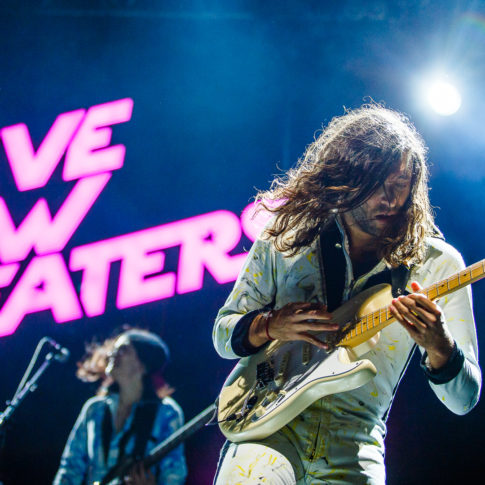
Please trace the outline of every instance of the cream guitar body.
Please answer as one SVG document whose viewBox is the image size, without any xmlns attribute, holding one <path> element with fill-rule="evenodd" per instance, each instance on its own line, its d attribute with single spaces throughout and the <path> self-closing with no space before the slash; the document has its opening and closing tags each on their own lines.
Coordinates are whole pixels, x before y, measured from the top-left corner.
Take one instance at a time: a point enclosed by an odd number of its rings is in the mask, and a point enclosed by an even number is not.
<svg viewBox="0 0 485 485">
<path fill-rule="evenodd" d="M 219 421 L 223 421 L 220 428 L 228 439 L 235 442 L 261 439 L 273 433 L 295 417 L 316 400 L 324 396 L 353 389 L 363 385 L 373 378 L 376 373 L 375 366 L 368 360 L 359 360 L 356 352 L 350 347 L 339 346 L 328 352 L 302 341 L 282 342 L 274 341 L 267 348 L 255 355 L 241 359 L 227 379 L 219 397 Z M 391 289 L 389 285 L 380 285 L 363 292 L 333 312 L 333 321 L 343 327 L 351 321 L 356 321 L 362 314 L 370 312 L 391 301 Z M 356 349 L 365 352 L 377 342 L 368 342 L 368 347 Z M 326 340 L 327 334 L 316 334 L 322 341 Z"/>
<path fill-rule="evenodd" d="M 302 341 L 281 342 L 276 340 L 256 354 L 241 359 L 225 381 L 218 400 L 218 420 L 221 431 L 230 441 L 237 442 L 263 439 L 284 426 L 315 401 L 325 396 L 358 388 L 371 380 L 378 373 L 372 361 L 359 358 L 376 345 L 380 331 L 394 321 L 388 307 L 392 299 L 391 286 L 383 284 L 366 290 L 350 300 L 332 313 L 332 322 L 339 324 L 340 331 L 316 333 L 317 337 L 331 346 L 327 351 Z M 485 276 L 485 259 L 446 279 L 422 291 L 431 301 L 480 279 Z"/>
</svg>

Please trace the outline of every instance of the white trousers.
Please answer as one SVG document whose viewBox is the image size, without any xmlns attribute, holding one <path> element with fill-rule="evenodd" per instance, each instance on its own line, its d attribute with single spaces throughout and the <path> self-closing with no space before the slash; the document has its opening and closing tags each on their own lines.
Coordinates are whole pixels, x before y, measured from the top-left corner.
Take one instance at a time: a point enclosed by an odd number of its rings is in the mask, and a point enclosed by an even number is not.
<svg viewBox="0 0 485 485">
<path fill-rule="evenodd" d="M 222 451 L 215 485 L 250 485 L 254 484 L 277 485 L 385 485 L 384 446 L 380 430 L 372 422 L 344 412 L 333 406 L 330 399 L 324 398 L 313 405 L 283 428 L 261 441 L 237 443 L 226 443 Z"/>
<path fill-rule="evenodd" d="M 292 466 L 288 459 L 281 453 L 264 445 L 252 443 L 243 443 L 239 444 L 231 443 L 220 466 L 218 476 L 215 485 L 237 485 L 241 484 L 248 485 L 267 484 L 278 485 L 296 485 L 296 481 L 295 474 Z"/>
</svg>

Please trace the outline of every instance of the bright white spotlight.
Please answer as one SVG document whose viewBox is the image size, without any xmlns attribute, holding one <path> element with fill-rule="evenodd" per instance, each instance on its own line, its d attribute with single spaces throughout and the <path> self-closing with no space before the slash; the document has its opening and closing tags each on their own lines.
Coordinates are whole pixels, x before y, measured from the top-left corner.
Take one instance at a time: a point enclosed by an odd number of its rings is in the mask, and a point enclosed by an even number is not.
<svg viewBox="0 0 485 485">
<path fill-rule="evenodd" d="M 456 87 L 449 83 L 444 81 L 436 81 L 431 84 L 427 90 L 427 96 L 428 102 L 435 112 L 441 115 L 446 116 L 453 114 L 461 107 L 461 96 Z"/>
</svg>

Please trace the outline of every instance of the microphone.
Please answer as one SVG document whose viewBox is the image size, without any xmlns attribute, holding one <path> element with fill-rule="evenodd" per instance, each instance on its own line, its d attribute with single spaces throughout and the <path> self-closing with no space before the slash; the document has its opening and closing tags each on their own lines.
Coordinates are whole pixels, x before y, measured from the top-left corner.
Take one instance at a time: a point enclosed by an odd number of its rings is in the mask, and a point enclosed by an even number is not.
<svg viewBox="0 0 485 485">
<path fill-rule="evenodd" d="M 66 348 L 62 346 L 50 337 L 45 337 L 47 344 L 51 346 L 53 349 L 54 359 L 62 363 L 66 362 L 69 359 L 70 355 L 70 351 Z"/>
</svg>

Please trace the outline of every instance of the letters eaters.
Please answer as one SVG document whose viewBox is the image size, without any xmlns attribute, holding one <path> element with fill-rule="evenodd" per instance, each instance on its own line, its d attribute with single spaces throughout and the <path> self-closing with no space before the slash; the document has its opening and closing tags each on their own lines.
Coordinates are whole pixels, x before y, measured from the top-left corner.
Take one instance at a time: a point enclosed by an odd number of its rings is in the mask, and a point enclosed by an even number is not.
<svg viewBox="0 0 485 485">
<path fill-rule="evenodd" d="M 68 181 L 76 180 L 75 185 L 56 214 L 52 217 L 45 199 L 39 199 L 17 228 L 13 222 L 4 199 L 0 197 L 0 288 L 12 287 L 0 311 L 0 337 L 14 333 L 25 315 L 49 309 L 55 321 L 59 323 L 100 315 L 105 311 L 109 277 L 112 263 L 121 262 L 116 301 L 117 308 L 122 309 L 201 289 L 205 270 L 209 272 L 219 284 L 235 281 L 246 254 L 229 255 L 241 240 L 242 230 L 253 241 L 261 222 L 248 216 L 251 205 L 243 212 L 241 220 L 232 212 L 221 210 L 76 247 L 71 250 L 67 264 L 61 252 L 111 178 L 111 171 L 123 167 L 125 150 L 123 145 L 109 146 L 111 139 L 110 125 L 130 121 L 134 101 L 128 98 L 59 115 L 35 154 L 27 127 L 21 124 L 3 128 L 0 134 L 17 188 L 22 191 L 44 187 L 64 155 L 63 180 Z M 179 247 L 177 272 L 164 272 L 165 254 L 163 249 Z M 70 272 L 81 272 L 80 294 L 75 291 Z M 23 271 L 20 264 L 33 250 L 34 255 Z"/>
</svg>

